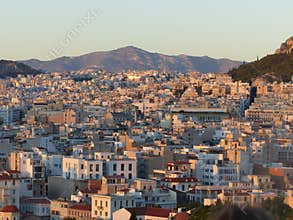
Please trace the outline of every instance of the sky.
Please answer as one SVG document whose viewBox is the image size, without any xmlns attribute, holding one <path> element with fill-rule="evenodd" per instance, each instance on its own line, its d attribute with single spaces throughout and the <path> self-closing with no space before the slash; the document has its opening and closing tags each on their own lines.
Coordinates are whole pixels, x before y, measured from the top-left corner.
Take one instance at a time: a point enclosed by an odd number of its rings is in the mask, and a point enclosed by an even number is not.
<svg viewBox="0 0 293 220">
<path fill-rule="evenodd" d="M 257 56 L 262 57 L 275 51 L 284 40 L 293 35 L 293 0 L 287 0 L 159 0 L 52 0 L 48 1 L 34 0 L 11 0 L 0 2 L 0 59 L 23 60 L 33 58 L 44 60 L 52 59 L 62 56 L 75 56 L 97 51 L 105 51 L 131 45 L 150 51 L 173 55 L 184 54 L 198 56 L 208 56 L 216 58 L 228 58 L 241 61 L 250 61 L 255 60 Z"/>
</svg>

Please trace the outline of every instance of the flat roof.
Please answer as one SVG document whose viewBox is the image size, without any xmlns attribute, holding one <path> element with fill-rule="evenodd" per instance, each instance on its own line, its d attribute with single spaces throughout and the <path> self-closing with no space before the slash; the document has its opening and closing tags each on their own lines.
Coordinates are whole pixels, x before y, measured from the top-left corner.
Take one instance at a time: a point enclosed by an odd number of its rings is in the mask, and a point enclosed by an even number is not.
<svg viewBox="0 0 293 220">
<path fill-rule="evenodd" d="M 174 107 L 176 108 L 171 108 L 171 111 L 174 112 L 181 112 L 185 113 L 183 112 L 190 113 L 228 113 L 227 110 L 228 109 L 218 108 L 182 108 Z"/>
</svg>

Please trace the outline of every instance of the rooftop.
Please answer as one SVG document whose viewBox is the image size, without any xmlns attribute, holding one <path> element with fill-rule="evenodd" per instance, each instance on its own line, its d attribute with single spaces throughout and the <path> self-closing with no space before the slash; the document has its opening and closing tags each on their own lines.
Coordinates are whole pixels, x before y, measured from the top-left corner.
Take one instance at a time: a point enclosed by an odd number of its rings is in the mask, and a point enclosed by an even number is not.
<svg viewBox="0 0 293 220">
<path fill-rule="evenodd" d="M 1 210 L 0 212 L 11 212 L 9 213 L 18 212 L 19 211 L 17 207 L 12 205 L 7 205 L 9 206 L 4 206 Z"/>
<path fill-rule="evenodd" d="M 77 205 L 73 205 L 69 208 L 71 209 L 83 211 L 91 211 L 91 205 L 81 204 L 75 204 Z"/>
<path fill-rule="evenodd" d="M 137 208 L 127 208 L 128 211 L 137 215 L 135 216 L 150 216 L 164 218 L 168 218 L 171 211 L 170 209 L 159 208 L 147 207 L 141 207 Z"/>
</svg>

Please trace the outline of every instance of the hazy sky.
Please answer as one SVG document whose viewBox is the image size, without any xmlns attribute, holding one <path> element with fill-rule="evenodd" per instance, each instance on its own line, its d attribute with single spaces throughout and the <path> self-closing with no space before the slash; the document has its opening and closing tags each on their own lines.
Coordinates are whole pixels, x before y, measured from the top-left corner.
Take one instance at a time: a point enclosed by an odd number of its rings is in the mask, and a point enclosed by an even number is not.
<svg viewBox="0 0 293 220">
<path fill-rule="evenodd" d="M 168 0 L 52 0 L 48 1 L 34 0 L 10 0 L 1 2 L 0 9 L 0 59 L 23 59 L 36 58 L 45 60 L 56 56 L 73 56 L 101 50 L 109 50 L 129 45 L 136 46 L 150 51 L 171 54 L 207 55 L 215 58 L 225 57 L 233 59 L 249 61 L 273 52 L 287 38 L 293 34 L 293 0 L 287 0 Z"/>
</svg>

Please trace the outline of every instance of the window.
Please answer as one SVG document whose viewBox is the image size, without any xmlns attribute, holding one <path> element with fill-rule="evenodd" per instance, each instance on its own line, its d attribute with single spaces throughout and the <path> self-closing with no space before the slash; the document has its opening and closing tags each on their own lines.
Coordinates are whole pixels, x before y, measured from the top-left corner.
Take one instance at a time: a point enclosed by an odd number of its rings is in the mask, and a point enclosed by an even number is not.
<svg viewBox="0 0 293 220">
<path fill-rule="evenodd" d="M 132 164 L 129 164 L 129 171 L 132 171 Z"/>
<path fill-rule="evenodd" d="M 113 164 L 113 171 L 116 171 L 117 169 L 117 164 L 115 164 L 117 163 Z"/>
<path fill-rule="evenodd" d="M 108 216 L 108 212 L 105 212 L 105 216 L 107 217 Z"/>
<path fill-rule="evenodd" d="M 99 169 L 99 164 L 96 164 L 96 170 L 98 173 Z"/>
<path fill-rule="evenodd" d="M 124 171 L 124 164 L 121 164 L 121 171 Z"/>
<path fill-rule="evenodd" d="M 108 207 L 108 201 L 105 201 L 105 207 Z"/>
<path fill-rule="evenodd" d="M 90 164 L 90 171 L 93 171 L 93 164 Z"/>
<path fill-rule="evenodd" d="M 132 173 L 129 173 L 129 179 L 132 179 Z"/>
<path fill-rule="evenodd" d="M 84 164 L 81 164 L 81 169 L 84 169 Z"/>
</svg>

